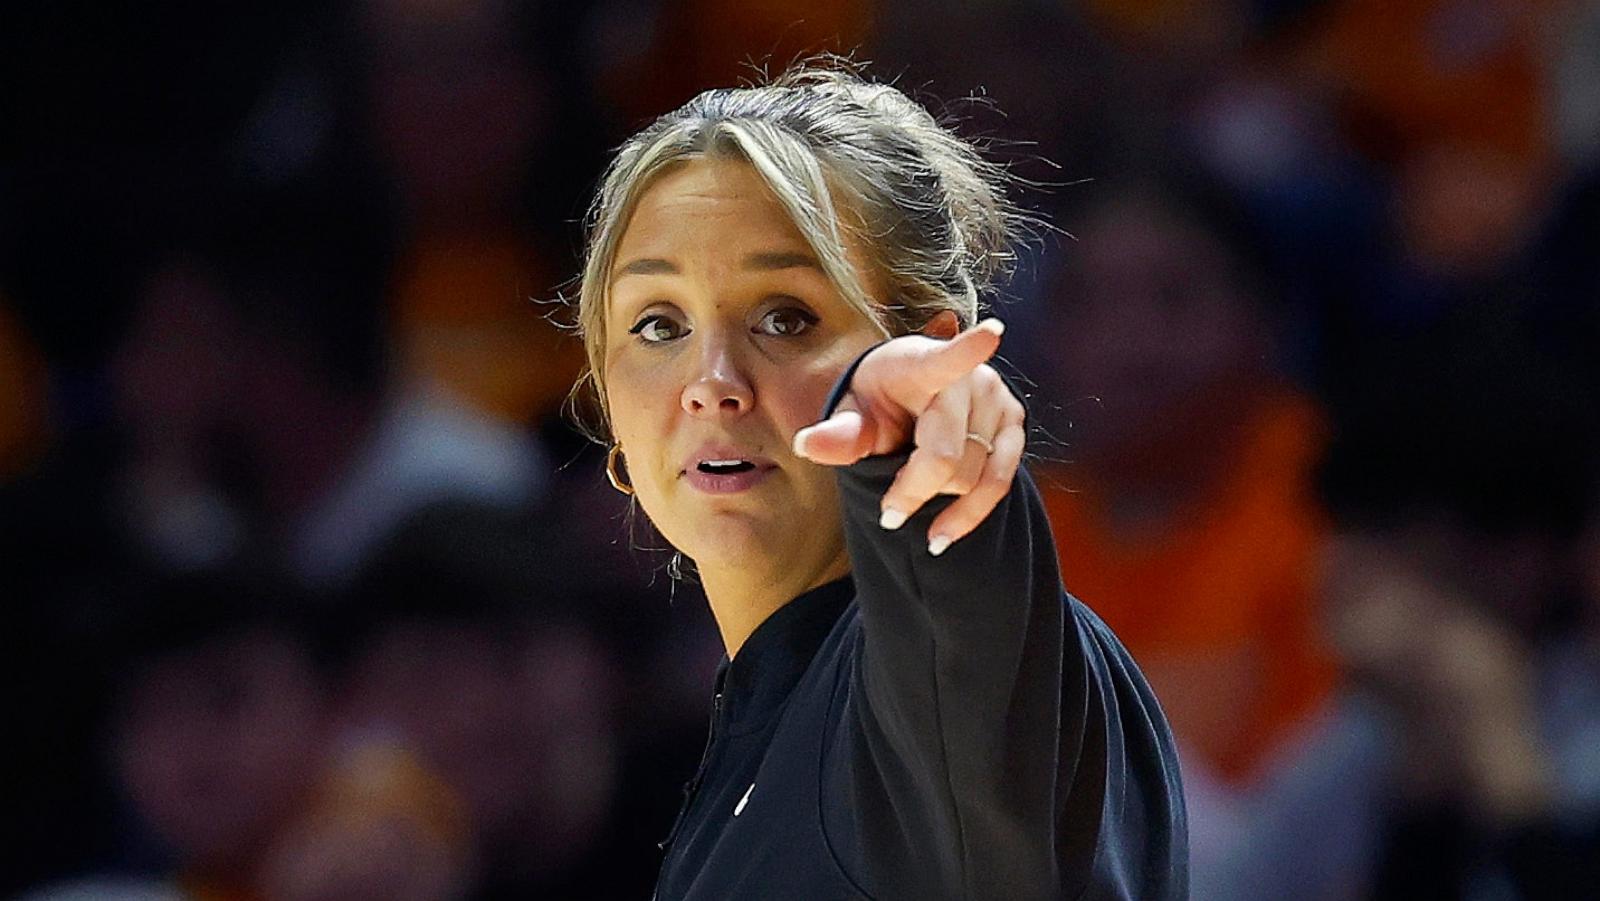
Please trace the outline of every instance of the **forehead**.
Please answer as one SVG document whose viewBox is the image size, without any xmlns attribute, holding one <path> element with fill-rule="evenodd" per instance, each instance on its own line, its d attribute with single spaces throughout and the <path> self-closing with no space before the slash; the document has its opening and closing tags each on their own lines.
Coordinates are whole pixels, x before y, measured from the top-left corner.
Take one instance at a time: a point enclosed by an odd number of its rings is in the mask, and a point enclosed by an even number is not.
<svg viewBox="0 0 1600 901">
<path fill-rule="evenodd" d="M 750 164 L 738 160 L 698 159 L 677 165 L 651 182 L 640 197 L 619 242 L 614 266 L 637 256 L 668 257 L 686 253 L 739 254 L 755 248 L 809 252 L 809 244 L 765 182 Z"/>
</svg>

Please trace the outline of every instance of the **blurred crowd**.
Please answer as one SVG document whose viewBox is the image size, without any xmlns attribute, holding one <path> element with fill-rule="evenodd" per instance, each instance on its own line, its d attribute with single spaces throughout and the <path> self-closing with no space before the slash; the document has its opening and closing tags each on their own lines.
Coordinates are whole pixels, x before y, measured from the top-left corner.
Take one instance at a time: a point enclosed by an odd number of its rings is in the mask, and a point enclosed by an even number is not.
<svg viewBox="0 0 1600 901">
<path fill-rule="evenodd" d="M 704 87 L 737 83 L 817 50 L 848 51 L 976 136 L 1026 184 L 1016 198 L 1042 222 L 997 310 L 1009 323 L 1005 364 L 1031 387 L 1034 470 L 1050 510 L 1067 585 L 1123 637 L 1162 698 L 1183 752 L 1197 899 L 1574 898 L 1600 885 L 1600 6 L 1592 0 L 594 0 L 364 0 L 256 5 L 26 1 L 0 12 L 0 581 L 9 737 L 0 895 L 38 900 L 643 899 L 703 738 L 719 642 L 696 586 L 669 573 L 670 550 L 602 476 L 601 457 L 563 414 L 582 348 L 565 328 L 585 205 L 611 146 Z"/>
</svg>

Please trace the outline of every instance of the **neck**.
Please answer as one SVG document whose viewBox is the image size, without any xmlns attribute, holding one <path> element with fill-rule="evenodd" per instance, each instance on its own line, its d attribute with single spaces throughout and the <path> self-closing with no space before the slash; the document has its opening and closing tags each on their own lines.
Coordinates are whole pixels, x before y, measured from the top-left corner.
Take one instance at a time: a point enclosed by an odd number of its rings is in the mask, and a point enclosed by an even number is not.
<svg viewBox="0 0 1600 901">
<path fill-rule="evenodd" d="M 837 554 L 819 565 L 804 568 L 750 567 L 700 568 L 700 579 L 730 659 L 734 657 L 748 638 L 763 621 L 800 594 L 848 575 L 850 571 L 849 559 L 842 546 Z"/>
</svg>

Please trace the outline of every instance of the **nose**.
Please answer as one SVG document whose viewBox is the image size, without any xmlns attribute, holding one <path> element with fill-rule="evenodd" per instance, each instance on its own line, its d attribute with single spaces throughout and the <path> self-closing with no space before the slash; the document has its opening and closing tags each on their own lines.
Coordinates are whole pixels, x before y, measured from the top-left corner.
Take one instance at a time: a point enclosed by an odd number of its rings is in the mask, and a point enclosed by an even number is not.
<svg viewBox="0 0 1600 901">
<path fill-rule="evenodd" d="M 740 416 L 753 406 L 753 392 L 749 383 L 741 371 L 728 346 L 711 338 L 706 342 L 698 367 L 682 391 L 682 407 L 693 416 Z"/>
</svg>

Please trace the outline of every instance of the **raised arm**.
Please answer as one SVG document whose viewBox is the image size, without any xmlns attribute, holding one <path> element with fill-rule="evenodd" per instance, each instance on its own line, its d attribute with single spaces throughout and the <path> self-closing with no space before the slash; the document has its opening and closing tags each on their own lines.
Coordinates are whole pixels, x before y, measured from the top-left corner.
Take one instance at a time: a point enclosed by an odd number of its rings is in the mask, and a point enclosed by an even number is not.
<svg viewBox="0 0 1600 901">
<path fill-rule="evenodd" d="M 1016 479 L 1024 441 L 1022 406 L 986 361 L 999 344 L 998 323 L 992 320 L 947 342 L 918 337 L 889 342 L 863 357 L 826 421 L 802 434 L 796 446 L 820 462 L 847 463 L 838 479 L 864 632 L 838 739 L 832 776 L 857 803 L 831 812 L 833 832 L 850 832 L 864 859 L 854 865 L 870 894 L 916 888 L 945 895 L 979 897 L 1057 882 L 1052 842 L 1062 647 L 1060 584 L 1044 521 L 1027 486 Z"/>
<path fill-rule="evenodd" d="M 1032 481 L 1019 463 L 1024 439 L 1022 405 L 985 361 L 998 345 L 999 331 L 986 323 L 949 342 L 897 339 L 870 352 L 844 380 L 828 419 L 796 442 L 812 459 L 840 463 L 841 502 L 863 622 L 856 665 L 841 693 L 824 779 L 845 803 L 824 811 L 824 828 L 838 839 L 842 866 L 874 896 L 1044 898 L 1094 885 L 1110 896 L 1181 897 L 1181 864 L 1165 852 L 1183 821 L 1174 754 L 1159 708 L 1124 650 L 1085 607 L 1064 598 L 1047 521 Z M 1162 872 L 1117 873 L 1118 865 Z"/>
</svg>

